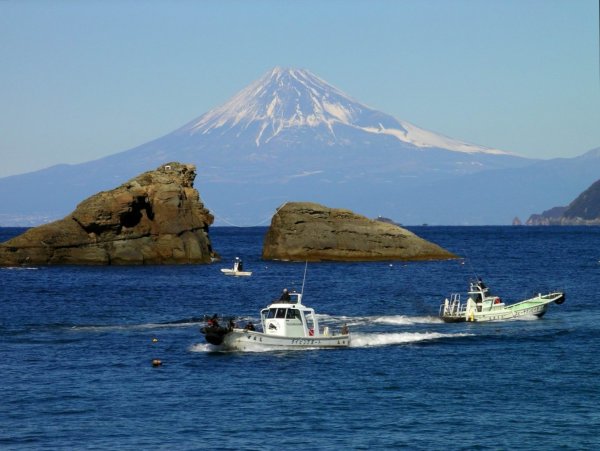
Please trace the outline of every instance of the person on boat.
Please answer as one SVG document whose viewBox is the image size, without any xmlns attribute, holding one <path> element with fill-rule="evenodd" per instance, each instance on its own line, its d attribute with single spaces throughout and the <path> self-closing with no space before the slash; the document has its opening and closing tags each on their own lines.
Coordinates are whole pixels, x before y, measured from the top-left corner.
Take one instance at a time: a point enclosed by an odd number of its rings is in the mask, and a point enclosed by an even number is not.
<svg viewBox="0 0 600 451">
<path fill-rule="evenodd" d="M 290 301 L 291 299 L 291 297 L 289 293 L 287 288 L 284 288 L 282 293 L 279 299 L 281 301 Z"/>
<path fill-rule="evenodd" d="M 347 335 L 349 333 L 349 329 L 346 323 L 345 323 L 341 329 L 342 336 L 343 335 Z"/>
<path fill-rule="evenodd" d="M 475 286 L 481 291 L 473 294 L 474 301 L 476 302 L 477 307 L 478 311 L 481 311 L 481 304 L 483 301 L 483 293 L 487 287 L 486 286 L 481 278 L 482 277 L 478 277 Z"/>
<path fill-rule="evenodd" d="M 486 286 L 481 278 L 482 277 L 479 277 L 477 282 L 479 287 L 483 290 L 485 290 L 487 287 Z"/>
<path fill-rule="evenodd" d="M 209 327 L 219 327 L 219 325 L 216 314 L 214 314 L 207 322 Z"/>
<path fill-rule="evenodd" d="M 233 271 L 242 271 L 243 265 L 242 261 L 239 257 L 235 257 L 235 259 L 233 267 Z"/>
<path fill-rule="evenodd" d="M 255 327 L 252 322 L 253 321 L 250 321 L 246 324 L 245 329 L 246 330 L 251 331 L 255 331 Z"/>
<path fill-rule="evenodd" d="M 230 319 L 228 323 L 228 330 L 231 331 L 235 328 L 235 323 L 233 319 Z"/>
</svg>

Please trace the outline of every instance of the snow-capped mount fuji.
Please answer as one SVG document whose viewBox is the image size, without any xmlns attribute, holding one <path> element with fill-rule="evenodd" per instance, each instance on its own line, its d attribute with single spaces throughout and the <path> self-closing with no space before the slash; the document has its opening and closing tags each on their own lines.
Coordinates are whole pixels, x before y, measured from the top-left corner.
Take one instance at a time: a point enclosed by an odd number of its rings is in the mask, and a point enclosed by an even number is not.
<svg viewBox="0 0 600 451">
<path fill-rule="evenodd" d="M 268 143 L 279 135 L 288 134 L 305 127 L 322 133 L 321 139 L 330 145 L 345 144 L 335 133 L 342 127 L 347 127 L 356 131 L 376 135 L 380 134 L 392 136 L 404 143 L 420 148 L 436 148 L 469 153 L 507 154 L 507 152 L 467 143 L 422 129 L 408 122 L 400 121 L 389 115 L 373 109 L 360 103 L 307 70 L 301 69 L 275 67 L 274 69 L 241 91 L 222 106 L 210 111 L 182 128 L 179 132 L 205 135 L 226 133 L 234 130 L 236 136 L 244 135 L 255 143 L 257 148 Z"/>
<path fill-rule="evenodd" d="M 428 177 L 437 179 L 450 175 L 468 175 L 488 169 L 499 169 L 529 164 L 526 159 L 497 150 L 470 144 L 433 133 L 362 104 L 306 70 L 276 67 L 236 94 L 224 104 L 207 112 L 166 136 L 106 159 L 111 160 L 116 172 L 141 162 L 145 163 L 138 171 L 157 166 L 163 161 L 181 161 L 197 163 L 199 178 L 203 178 L 212 188 L 216 184 L 249 184 L 288 183 L 299 178 L 311 177 L 311 187 L 316 183 L 338 184 L 343 183 L 394 183 L 400 177 Z M 219 193 L 230 190 L 226 185 Z M 335 191 L 329 184 L 326 189 Z"/>
<path fill-rule="evenodd" d="M 215 224 L 257 225 L 267 223 L 277 207 L 286 201 L 311 201 L 338 208 L 347 208 L 370 217 L 382 215 L 407 224 L 509 224 L 515 216 L 528 217 L 532 211 L 541 211 L 553 205 L 567 202 L 595 180 L 600 169 L 600 156 L 557 161 L 538 162 L 497 150 L 460 141 L 428 131 L 362 104 L 306 70 L 276 67 L 235 95 L 221 106 L 209 111 L 169 134 L 129 150 L 77 165 L 60 165 L 34 172 L 0 179 L 0 225 L 37 224 L 42 220 L 64 217 L 81 200 L 100 191 L 122 183 L 136 175 L 170 161 L 192 163 L 197 166 L 196 186 L 206 206 L 215 216 Z"/>
</svg>

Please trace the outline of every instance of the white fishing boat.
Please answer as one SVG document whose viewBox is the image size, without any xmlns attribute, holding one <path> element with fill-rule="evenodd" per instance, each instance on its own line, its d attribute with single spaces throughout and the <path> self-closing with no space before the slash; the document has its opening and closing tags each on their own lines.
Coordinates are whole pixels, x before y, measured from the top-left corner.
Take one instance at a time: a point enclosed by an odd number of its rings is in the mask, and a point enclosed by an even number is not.
<svg viewBox="0 0 600 451">
<path fill-rule="evenodd" d="M 473 322 L 510 320 L 526 316 L 532 316 L 543 317 L 551 303 L 562 304 L 565 300 L 565 292 L 553 292 L 546 294 L 540 293 L 533 297 L 507 306 L 500 297 L 493 295 L 480 278 L 471 282 L 468 297 L 465 302 L 461 301 L 460 294 L 453 294 L 441 304 L 439 316 L 446 322 L 462 322 L 469 321 Z"/>
<path fill-rule="evenodd" d="M 251 276 L 253 272 L 249 271 L 243 271 L 243 264 L 242 260 L 238 257 L 236 257 L 234 261 L 233 268 L 222 268 L 220 271 L 226 275 L 235 276 Z"/>
<path fill-rule="evenodd" d="M 252 323 L 248 323 L 244 328 L 238 328 L 231 320 L 227 327 L 223 327 L 216 323 L 214 317 L 210 319 L 208 324 L 201 330 L 207 342 L 223 350 L 239 350 L 244 351 L 251 350 L 274 349 L 319 348 L 340 348 L 349 346 L 351 338 L 346 326 L 342 327 L 340 331 L 334 332 L 327 326 L 321 327 L 314 309 L 306 306 L 302 302 L 302 293 L 293 292 L 289 294 L 289 300 L 280 300 L 274 301 L 260 312 L 260 329 L 256 329 Z"/>
</svg>

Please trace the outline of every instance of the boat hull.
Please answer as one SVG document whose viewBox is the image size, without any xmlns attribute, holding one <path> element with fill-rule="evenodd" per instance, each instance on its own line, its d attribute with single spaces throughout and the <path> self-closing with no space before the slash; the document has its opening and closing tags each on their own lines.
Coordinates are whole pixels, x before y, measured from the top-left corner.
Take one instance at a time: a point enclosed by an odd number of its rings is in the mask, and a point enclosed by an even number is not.
<svg viewBox="0 0 600 451">
<path fill-rule="evenodd" d="M 445 322 L 451 323 L 456 322 L 477 322 L 514 320 L 519 318 L 532 316 L 541 317 L 545 314 L 550 304 L 553 303 L 562 304 L 565 298 L 564 293 L 549 293 L 551 294 L 542 295 L 507 306 L 495 307 L 489 310 L 479 311 L 474 309 L 461 311 L 450 314 L 441 314 L 441 319 Z"/>
<path fill-rule="evenodd" d="M 221 269 L 221 273 L 222 271 L 225 275 L 234 276 L 251 276 L 253 272 L 249 271 L 236 271 L 231 269 L 227 269 L 223 268 L 225 269 Z"/>
<path fill-rule="evenodd" d="M 305 337 L 286 337 L 266 334 L 256 331 L 249 331 L 241 329 L 234 329 L 224 336 L 222 343 L 219 347 L 224 350 L 233 350 L 246 351 L 272 349 L 296 349 L 327 348 L 342 348 L 350 346 L 350 335 L 325 335 Z"/>
<path fill-rule="evenodd" d="M 227 328 L 218 326 L 207 326 L 203 328 L 202 327 L 201 331 L 204 335 L 207 342 L 213 345 L 222 345 L 225 338 L 231 331 Z"/>
</svg>

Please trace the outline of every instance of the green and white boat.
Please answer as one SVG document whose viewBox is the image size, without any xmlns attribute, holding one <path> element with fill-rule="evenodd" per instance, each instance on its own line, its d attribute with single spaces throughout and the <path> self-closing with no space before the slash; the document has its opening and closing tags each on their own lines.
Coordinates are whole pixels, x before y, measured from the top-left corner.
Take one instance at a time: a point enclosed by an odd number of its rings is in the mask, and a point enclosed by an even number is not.
<svg viewBox="0 0 600 451">
<path fill-rule="evenodd" d="M 459 294 L 453 294 L 441 304 L 439 315 L 444 322 L 460 322 L 501 321 L 515 319 L 520 317 L 531 316 L 543 317 L 551 303 L 562 304 L 565 300 L 565 292 L 554 292 L 546 294 L 539 294 L 534 297 L 507 306 L 498 296 L 492 295 L 489 289 L 480 278 L 471 282 L 467 300 L 462 302 Z"/>
</svg>

